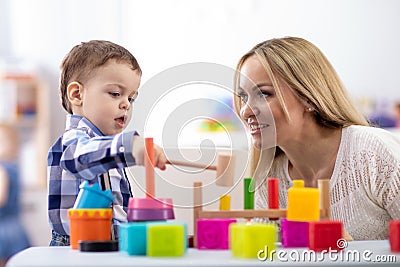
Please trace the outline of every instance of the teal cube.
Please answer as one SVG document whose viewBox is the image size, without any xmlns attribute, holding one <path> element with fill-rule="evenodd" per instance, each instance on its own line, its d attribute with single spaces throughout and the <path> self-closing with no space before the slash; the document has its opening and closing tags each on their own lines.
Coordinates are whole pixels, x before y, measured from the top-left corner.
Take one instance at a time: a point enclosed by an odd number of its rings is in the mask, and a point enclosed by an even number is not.
<svg viewBox="0 0 400 267">
<path fill-rule="evenodd" d="M 155 257 L 175 257 L 182 256 L 186 253 L 187 249 L 187 227 L 185 223 L 171 222 L 167 222 L 163 223 L 149 223 L 147 226 L 147 255 Z"/>
<path fill-rule="evenodd" d="M 123 223 L 119 225 L 119 250 L 127 253 L 130 255 L 146 255 L 147 243 L 146 241 L 147 237 L 147 222 L 131 222 L 129 223 Z"/>
</svg>

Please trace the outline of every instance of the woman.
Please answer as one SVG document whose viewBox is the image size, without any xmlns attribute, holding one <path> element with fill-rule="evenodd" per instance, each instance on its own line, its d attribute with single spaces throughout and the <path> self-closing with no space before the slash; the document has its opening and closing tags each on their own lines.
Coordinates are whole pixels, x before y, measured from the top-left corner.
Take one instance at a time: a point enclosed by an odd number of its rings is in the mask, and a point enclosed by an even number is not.
<svg viewBox="0 0 400 267">
<path fill-rule="evenodd" d="M 303 39 L 294 37 L 267 40 L 255 46 L 239 60 L 235 82 L 235 108 L 249 128 L 253 141 L 252 170 L 258 186 L 255 193 L 256 208 L 268 208 L 267 198 L 266 177 L 280 177 L 280 207 L 285 208 L 287 204 L 287 191 L 293 179 L 302 179 L 307 187 L 316 187 L 319 179 L 330 179 L 331 219 L 342 221 L 346 230 L 355 240 L 376 239 L 386 239 L 388 235 L 388 222 L 393 219 L 400 219 L 400 138 L 382 129 L 370 127 L 365 119 L 352 104 L 347 93 L 336 72 L 322 52 L 311 43 Z"/>
</svg>

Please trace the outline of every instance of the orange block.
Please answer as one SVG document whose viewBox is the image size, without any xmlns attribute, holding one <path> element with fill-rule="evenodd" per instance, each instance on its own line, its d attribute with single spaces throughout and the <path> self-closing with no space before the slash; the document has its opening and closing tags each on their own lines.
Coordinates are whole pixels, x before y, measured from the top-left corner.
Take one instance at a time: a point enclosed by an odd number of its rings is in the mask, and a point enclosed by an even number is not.
<svg viewBox="0 0 400 267">
<path fill-rule="evenodd" d="M 111 233 L 112 213 L 112 209 L 68 209 L 68 216 L 70 220 L 70 243 L 72 249 L 78 249 L 79 245 L 79 240 L 86 241 L 106 241 L 111 239 Z"/>
<path fill-rule="evenodd" d="M 155 196 L 155 177 L 154 168 L 155 162 L 154 147 L 153 138 L 147 137 L 149 138 L 145 138 L 145 149 L 146 153 L 144 159 L 145 168 L 146 182 L 146 197 L 149 197 L 154 198 Z"/>
<path fill-rule="evenodd" d="M 304 180 L 293 180 L 293 187 L 288 190 L 288 200 L 287 215 L 287 219 L 291 221 L 301 221 L 305 222 L 318 221 L 320 218 L 320 193 L 319 189 L 315 188 L 304 188 Z"/>
</svg>

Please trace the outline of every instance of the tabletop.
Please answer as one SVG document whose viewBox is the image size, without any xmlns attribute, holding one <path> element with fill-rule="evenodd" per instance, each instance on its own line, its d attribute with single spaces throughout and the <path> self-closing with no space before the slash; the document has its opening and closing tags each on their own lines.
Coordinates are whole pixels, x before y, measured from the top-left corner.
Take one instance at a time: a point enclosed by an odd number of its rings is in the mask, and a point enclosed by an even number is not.
<svg viewBox="0 0 400 267">
<path fill-rule="evenodd" d="M 275 256 L 272 260 L 268 259 L 263 259 L 263 253 L 261 253 L 259 259 L 246 259 L 234 258 L 229 250 L 200 250 L 193 248 L 189 248 L 186 254 L 181 257 L 163 257 L 131 256 L 123 252 L 81 252 L 78 250 L 73 250 L 69 247 L 31 247 L 13 256 L 8 262 L 6 267 L 14 267 L 37 266 L 46 267 L 55 266 L 59 267 L 64 266 L 169 266 L 189 266 L 193 267 L 200 266 L 300 266 L 360 266 L 381 264 L 387 266 L 399 266 L 400 262 L 400 253 L 391 253 L 388 239 L 377 241 L 352 241 L 347 243 L 347 247 L 340 252 L 322 252 L 318 253 L 302 248 L 277 248 Z"/>
</svg>

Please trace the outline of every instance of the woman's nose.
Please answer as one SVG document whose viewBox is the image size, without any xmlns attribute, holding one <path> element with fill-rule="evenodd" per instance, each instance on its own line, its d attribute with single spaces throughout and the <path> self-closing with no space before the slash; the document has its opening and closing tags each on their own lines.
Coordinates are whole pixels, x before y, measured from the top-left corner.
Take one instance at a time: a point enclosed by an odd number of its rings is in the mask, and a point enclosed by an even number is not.
<svg viewBox="0 0 400 267">
<path fill-rule="evenodd" d="M 242 119 L 246 120 L 252 116 L 254 116 L 258 115 L 259 111 L 259 109 L 254 105 L 250 104 L 250 102 L 247 102 L 242 106 L 240 114 L 241 114 Z"/>
</svg>

